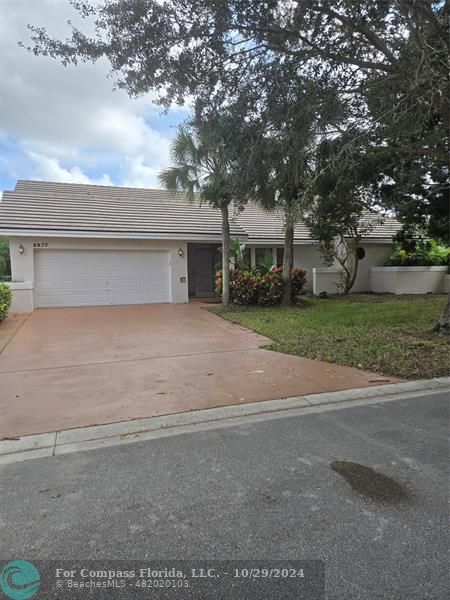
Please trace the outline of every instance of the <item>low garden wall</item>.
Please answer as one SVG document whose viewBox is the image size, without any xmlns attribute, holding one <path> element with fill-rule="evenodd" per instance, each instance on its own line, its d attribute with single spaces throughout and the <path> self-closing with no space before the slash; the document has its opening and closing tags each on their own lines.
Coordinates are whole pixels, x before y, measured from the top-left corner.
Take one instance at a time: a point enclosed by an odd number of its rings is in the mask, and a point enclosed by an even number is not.
<svg viewBox="0 0 450 600">
<path fill-rule="evenodd" d="M 377 293 L 412 294 L 441 293 L 445 291 L 447 275 L 447 266 L 397 266 L 395 267 L 371 267 L 371 291 Z"/>
<path fill-rule="evenodd" d="M 323 293 L 330 295 L 341 293 L 342 287 L 339 287 L 342 282 L 341 276 L 342 270 L 336 267 L 321 267 L 312 269 L 313 277 L 313 293 L 316 295 Z"/>
<path fill-rule="evenodd" d="M 28 313 L 33 311 L 34 305 L 34 297 L 33 282 L 7 282 L 7 285 L 12 289 L 12 302 L 10 310 L 10 313 Z"/>
<path fill-rule="evenodd" d="M 370 278 L 370 289 L 366 290 L 376 293 L 389 293 L 398 295 L 405 294 L 450 293 L 450 275 L 446 274 L 448 270 L 446 266 L 434 266 L 400 267 L 371 267 Z M 331 295 L 341 293 L 341 269 L 334 267 L 313 268 L 313 293 L 317 295 L 324 293 Z"/>
<path fill-rule="evenodd" d="M 444 274 L 444 292 L 446 293 L 450 293 L 450 274 L 446 274 L 445 276 Z"/>
</svg>

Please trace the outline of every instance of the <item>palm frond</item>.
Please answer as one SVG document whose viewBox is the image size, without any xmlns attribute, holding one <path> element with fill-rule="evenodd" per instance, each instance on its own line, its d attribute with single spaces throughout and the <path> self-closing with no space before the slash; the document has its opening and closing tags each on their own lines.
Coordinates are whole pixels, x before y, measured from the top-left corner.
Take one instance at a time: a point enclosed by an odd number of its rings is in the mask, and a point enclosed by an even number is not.
<svg viewBox="0 0 450 600">
<path fill-rule="evenodd" d="M 193 134 L 184 127 L 180 127 L 176 136 L 171 145 L 171 156 L 174 162 L 179 165 L 188 163 L 191 164 L 197 164 L 200 160 L 200 149 L 198 144 L 197 144 Z"/>
<path fill-rule="evenodd" d="M 182 165 L 169 168 L 162 171 L 158 176 L 159 179 L 164 188 L 173 192 L 184 192 L 186 195 L 189 201 L 194 201 L 195 195 L 199 188 L 199 183 L 197 179 L 194 175 L 195 171 L 191 165 Z"/>
</svg>

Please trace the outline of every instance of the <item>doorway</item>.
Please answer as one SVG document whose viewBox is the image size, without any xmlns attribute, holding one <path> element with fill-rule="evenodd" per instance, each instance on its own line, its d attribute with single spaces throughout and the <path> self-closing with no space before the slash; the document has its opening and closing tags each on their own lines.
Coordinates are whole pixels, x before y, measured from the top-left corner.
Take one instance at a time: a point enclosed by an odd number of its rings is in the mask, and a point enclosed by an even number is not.
<svg viewBox="0 0 450 600">
<path fill-rule="evenodd" d="M 215 273 L 221 262 L 221 255 L 218 244 L 204 244 L 188 243 L 188 270 L 189 296 L 198 298 L 215 296 Z"/>
</svg>

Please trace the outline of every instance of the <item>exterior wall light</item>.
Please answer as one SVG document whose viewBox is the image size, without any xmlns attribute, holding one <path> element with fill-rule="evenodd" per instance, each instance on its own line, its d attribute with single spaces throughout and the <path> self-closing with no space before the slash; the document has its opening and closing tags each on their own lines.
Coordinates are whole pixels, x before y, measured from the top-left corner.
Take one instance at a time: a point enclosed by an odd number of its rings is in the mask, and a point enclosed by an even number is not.
<svg viewBox="0 0 450 600">
<path fill-rule="evenodd" d="M 18 250 L 21 255 L 24 254 L 25 249 L 22 243 L 20 243 L 18 247 Z"/>
<path fill-rule="evenodd" d="M 181 257 L 185 256 L 184 255 L 184 250 L 181 248 L 179 248 L 178 251 L 178 255 Z"/>
</svg>

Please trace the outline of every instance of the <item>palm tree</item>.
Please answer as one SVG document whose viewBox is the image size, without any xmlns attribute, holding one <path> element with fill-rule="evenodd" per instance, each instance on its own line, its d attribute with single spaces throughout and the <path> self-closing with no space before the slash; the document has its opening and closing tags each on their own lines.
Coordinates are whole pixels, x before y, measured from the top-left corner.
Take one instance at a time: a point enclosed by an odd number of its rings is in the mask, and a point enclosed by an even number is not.
<svg viewBox="0 0 450 600">
<path fill-rule="evenodd" d="M 296 130 L 286 133 L 280 126 L 276 132 L 270 132 L 264 136 L 260 136 L 257 142 L 252 146 L 252 162 L 248 172 L 247 184 L 249 188 L 248 196 L 265 210 L 271 212 L 276 211 L 282 216 L 284 228 L 283 276 L 284 286 L 282 301 L 283 306 L 292 304 L 292 272 L 294 260 L 294 238 L 295 226 L 302 219 L 307 202 L 310 197 L 309 182 L 311 171 L 311 159 L 313 143 L 312 135 L 308 130 L 302 138 Z"/>
<path fill-rule="evenodd" d="M 175 192 L 181 191 L 185 193 L 189 201 L 194 202 L 197 196 L 203 202 L 221 211 L 222 223 L 223 286 L 222 293 L 222 303 L 228 306 L 230 299 L 229 272 L 230 258 L 230 243 L 229 206 L 232 201 L 233 195 L 231 160 L 220 132 L 217 120 L 214 126 L 210 124 L 204 124 L 198 127 L 192 124 L 179 127 L 177 134 L 171 145 L 171 156 L 175 166 L 162 171 L 159 176 L 161 183 L 167 190 Z"/>
</svg>

